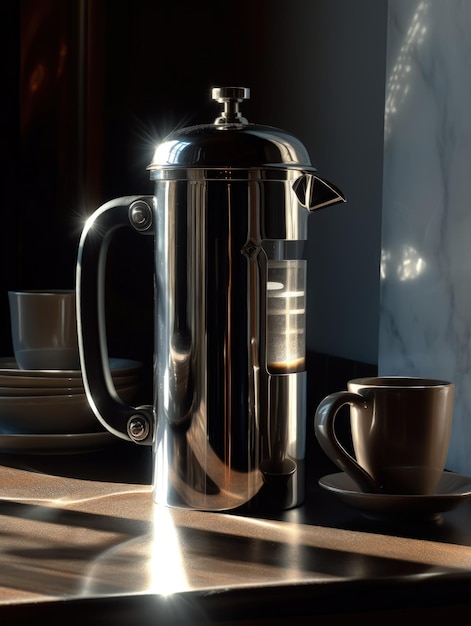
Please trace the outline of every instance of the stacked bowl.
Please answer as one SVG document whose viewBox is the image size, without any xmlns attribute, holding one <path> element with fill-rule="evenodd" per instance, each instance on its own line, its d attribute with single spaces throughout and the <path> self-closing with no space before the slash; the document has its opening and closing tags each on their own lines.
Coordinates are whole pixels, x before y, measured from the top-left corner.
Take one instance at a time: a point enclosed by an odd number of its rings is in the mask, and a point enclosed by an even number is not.
<svg viewBox="0 0 471 626">
<path fill-rule="evenodd" d="M 64 452 L 89 449 L 113 442 L 117 439 L 103 428 L 91 409 L 86 396 L 80 370 L 21 370 L 14 358 L 0 358 L 0 451 L 19 453 Z M 131 403 L 138 390 L 142 373 L 142 363 L 126 359 L 110 359 L 110 368 L 116 392 L 123 402 Z"/>
</svg>

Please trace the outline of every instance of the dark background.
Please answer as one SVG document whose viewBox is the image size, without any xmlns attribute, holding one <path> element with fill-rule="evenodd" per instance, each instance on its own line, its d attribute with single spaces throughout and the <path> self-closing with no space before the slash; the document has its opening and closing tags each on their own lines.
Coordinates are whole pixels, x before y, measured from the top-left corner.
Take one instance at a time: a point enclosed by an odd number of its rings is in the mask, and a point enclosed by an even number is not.
<svg viewBox="0 0 471 626">
<path fill-rule="evenodd" d="M 210 86 L 235 84 L 251 87 L 252 99 L 242 108 L 249 121 L 280 127 L 297 135 L 305 144 L 320 175 L 335 182 L 347 196 L 348 203 L 311 216 L 308 303 L 308 350 L 356 361 L 376 364 L 379 297 L 379 267 L 385 42 L 387 2 L 372 0 L 242 0 L 235 4 L 213 0 L 158 2 L 151 0 L 24 0 L 1 3 L 1 20 L 4 69 L 1 125 L 3 141 L 1 177 L 3 206 L 0 236 L 0 356 L 12 355 L 7 294 L 8 289 L 35 288 L 67 288 L 74 286 L 77 245 L 86 216 L 113 196 L 153 192 L 146 169 L 157 141 L 177 127 L 212 121 L 218 108 L 209 98 Z M 131 232 L 119 234 L 112 246 L 107 291 L 110 353 L 114 356 L 150 361 L 152 353 L 152 241 Z M 362 284 L 361 299 L 355 287 Z"/>
</svg>

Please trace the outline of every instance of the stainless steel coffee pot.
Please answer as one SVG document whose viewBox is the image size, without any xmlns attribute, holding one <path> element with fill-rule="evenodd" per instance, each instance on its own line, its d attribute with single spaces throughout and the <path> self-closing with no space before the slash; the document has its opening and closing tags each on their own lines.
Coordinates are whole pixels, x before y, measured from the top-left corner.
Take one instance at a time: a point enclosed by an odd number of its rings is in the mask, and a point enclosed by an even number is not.
<svg viewBox="0 0 471 626">
<path fill-rule="evenodd" d="M 214 123 L 181 129 L 160 142 L 148 168 L 155 183 L 155 196 L 132 196 L 115 199 L 101 206 L 87 221 L 80 240 L 77 267 L 77 320 L 82 373 L 88 400 L 98 420 L 116 436 L 154 447 L 154 501 L 168 505 L 202 510 L 255 509 L 266 507 L 287 508 L 300 504 L 304 496 L 304 470 L 306 423 L 306 244 L 310 211 L 346 200 L 333 184 L 319 178 L 301 141 L 276 128 L 248 123 L 239 110 L 240 104 L 250 96 L 247 88 L 229 87 L 212 89 L 212 98 L 224 106 Z M 115 393 L 108 365 L 104 307 L 106 249 L 115 230 L 126 225 L 155 238 L 155 329 L 154 396 L 152 405 L 134 407 L 124 404 Z"/>
</svg>

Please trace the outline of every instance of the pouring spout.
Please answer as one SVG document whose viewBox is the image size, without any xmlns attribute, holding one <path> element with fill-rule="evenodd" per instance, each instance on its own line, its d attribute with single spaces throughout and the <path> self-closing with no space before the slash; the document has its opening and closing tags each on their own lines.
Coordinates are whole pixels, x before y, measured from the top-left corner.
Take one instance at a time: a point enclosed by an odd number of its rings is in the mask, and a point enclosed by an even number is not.
<svg viewBox="0 0 471 626">
<path fill-rule="evenodd" d="M 313 174 L 304 174 L 294 182 L 293 189 L 301 205 L 310 211 L 346 201 L 344 194 L 333 184 Z"/>
</svg>

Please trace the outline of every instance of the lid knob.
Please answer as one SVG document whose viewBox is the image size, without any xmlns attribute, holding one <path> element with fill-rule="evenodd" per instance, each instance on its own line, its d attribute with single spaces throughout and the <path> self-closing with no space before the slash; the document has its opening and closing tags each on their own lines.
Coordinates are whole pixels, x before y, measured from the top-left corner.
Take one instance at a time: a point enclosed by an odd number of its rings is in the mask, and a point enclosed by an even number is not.
<svg viewBox="0 0 471 626">
<path fill-rule="evenodd" d="M 243 87 L 216 87 L 212 89 L 212 99 L 224 104 L 224 109 L 220 117 L 216 118 L 215 124 L 246 124 L 248 123 L 247 119 L 242 116 L 239 110 L 239 104 L 245 100 L 250 99 L 250 89 Z"/>
</svg>

